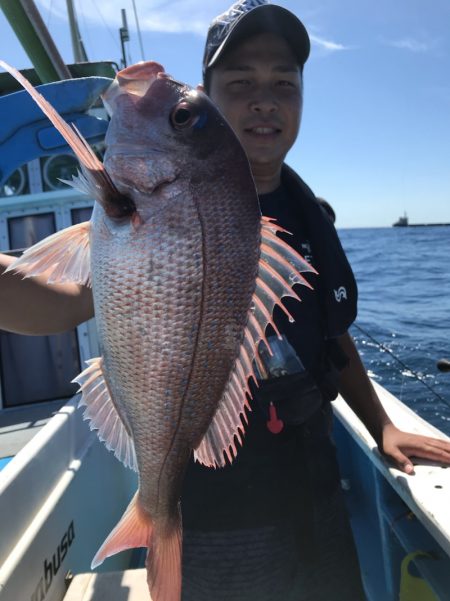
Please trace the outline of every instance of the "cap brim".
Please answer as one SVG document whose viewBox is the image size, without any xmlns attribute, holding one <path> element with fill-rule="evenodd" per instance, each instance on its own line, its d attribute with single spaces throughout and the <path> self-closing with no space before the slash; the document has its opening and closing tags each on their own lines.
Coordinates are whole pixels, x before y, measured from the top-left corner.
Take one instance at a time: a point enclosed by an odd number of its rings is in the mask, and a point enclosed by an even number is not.
<svg viewBox="0 0 450 601">
<path fill-rule="evenodd" d="M 227 49 L 238 42 L 242 41 L 247 38 L 260 33 L 271 32 L 278 34 L 283 37 L 287 41 L 299 63 L 302 67 L 308 58 L 310 51 L 310 41 L 309 36 L 302 22 L 290 11 L 280 6 L 267 4 L 255 8 L 248 12 L 243 14 L 236 22 L 230 30 L 207 64 L 206 69 L 215 65 Z"/>
</svg>

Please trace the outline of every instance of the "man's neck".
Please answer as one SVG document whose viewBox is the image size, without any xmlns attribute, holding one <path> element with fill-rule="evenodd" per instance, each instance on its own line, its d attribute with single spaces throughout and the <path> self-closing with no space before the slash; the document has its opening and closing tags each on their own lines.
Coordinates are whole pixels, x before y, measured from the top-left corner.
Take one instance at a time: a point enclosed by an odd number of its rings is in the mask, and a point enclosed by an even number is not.
<svg viewBox="0 0 450 601">
<path fill-rule="evenodd" d="M 268 194 L 278 188 L 281 182 L 281 169 L 282 165 L 271 165 L 267 164 L 263 165 L 254 164 L 250 163 L 251 170 L 258 194 Z"/>
<path fill-rule="evenodd" d="M 258 194 L 266 194 L 272 192 L 277 189 L 280 185 L 281 181 L 281 167 L 280 167 L 273 171 L 269 171 L 266 169 L 260 169 L 259 170 L 257 166 L 252 168 L 252 172 Z"/>
</svg>

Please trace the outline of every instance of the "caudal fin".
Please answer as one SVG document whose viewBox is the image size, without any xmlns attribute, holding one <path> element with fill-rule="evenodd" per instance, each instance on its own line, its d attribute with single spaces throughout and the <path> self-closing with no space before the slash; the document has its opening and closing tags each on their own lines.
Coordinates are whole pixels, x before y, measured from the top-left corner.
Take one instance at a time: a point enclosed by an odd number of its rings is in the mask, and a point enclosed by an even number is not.
<svg viewBox="0 0 450 601">
<path fill-rule="evenodd" d="M 150 518 L 140 507 L 138 501 L 138 493 L 136 493 L 118 524 L 116 526 L 109 535 L 97 553 L 92 561 L 91 567 L 93 569 L 102 563 L 106 558 L 124 550 L 140 547 L 149 547 L 153 529 L 153 524 Z"/>
<path fill-rule="evenodd" d="M 164 533 L 158 531 L 156 527 L 154 533 L 152 540 L 152 546 L 149 550 L 146 563 L 147 571 L 147 578 L 152 601 L 180 601 L 181 597 L 182 572 L 181 565 L 182 541 L 181 526 L 181 522 L 178 518 L 175 523 Z"/>
<path fill-rule="evenodd" d="M 148 514 L 139 506 L 138 493 L 136 493 L 121 519 L 105 541 L 93 559 L 91 567 L 93 569 L 99 565 L 108 557 L 127 549 L 139 547 L 149 547 L 146 563 L 148 583 L 152 601 L 181 601 L 181 552 L 182 546 L 181 519 L 179 515 L 168 524 L 154 524 Z"/>
</svg>

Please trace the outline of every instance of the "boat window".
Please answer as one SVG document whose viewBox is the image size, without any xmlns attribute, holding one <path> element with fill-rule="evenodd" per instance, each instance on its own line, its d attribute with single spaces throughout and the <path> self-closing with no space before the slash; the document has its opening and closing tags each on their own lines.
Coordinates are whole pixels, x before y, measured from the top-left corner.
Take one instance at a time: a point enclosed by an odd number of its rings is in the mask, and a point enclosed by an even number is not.
<svg viewBox="0 0 450 601">
<path fill-rule="evenodd" d="M 92 207 L 83 207 L 79 208 L 71 209 L 72 222 L 74 225 L 80 223 L 85 222 L 90 220 L 92 212 Z"/>
<path fill-rule="evenodd" d="M 27 248 L 35 244 L 40 240 L 50 235 L 55 232 L 55 218 L 54 213 L 48 213 L 44 214 L 30 215 L 20 217 L 13 217 L 8 219 L 8 228 L 10 244 L 10 249 L 22 249 Z"/>
<path fill-rule="evenodd" d="M 67 188 L 68 184 L 64 180 L 69 181 L 78 173 L 79 167 L 79 162 L 73 155 L 65 154 L 59 154 L 48 157 L 44 157 L 40 159 L 43 184 L 43 190 L 46 191 L 61 190 Z"/>
<path fill-rule="evenodd" d="M 8 197 L 22 195 L 30 193 L 30 188 L 28 174 L 26 167 L 22 166 L 13 172 L 0 188 L 0 197 Z"/>
<path fill-rule="evenodd" d="M 51 336 L 24 336 L 0 331 L 0 363 L 3 407 L 8 407 L 70 397 L 76 392 L 77 387 L 69 382 L 80 372 L 80 365 L 77 334 L 75 330 L 70 332 Z M 28 247 L 56 231 L 54 212 L 8 218 L 8 231 L 10 239 L 10 248 L 14 249 Z"/>
</svg>

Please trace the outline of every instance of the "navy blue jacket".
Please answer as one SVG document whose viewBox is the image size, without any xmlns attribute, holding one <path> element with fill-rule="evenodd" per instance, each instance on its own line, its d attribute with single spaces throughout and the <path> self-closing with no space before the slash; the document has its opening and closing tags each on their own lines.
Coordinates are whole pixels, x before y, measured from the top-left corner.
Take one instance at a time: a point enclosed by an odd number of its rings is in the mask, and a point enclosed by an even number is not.
<svg viewBox="0 0 450 601">
<path fill-rule="evenodd" d="M 345 333 L 356 318 L 357 310 L 357 288 L 354 276 L 343 249 L 334 226 L 317 201 L 312 191 L 305 183 L 292 169 L 285 165 L 282 172 L 282 182 L 289 196 L 290 210 L 300 220 L 304 220 L 315 260 L 315 265 L 319 273 L 317 290 L 319 294 L 324 322 L 324 334 L 327 339 L 335 338 Z"/>
</svg>

